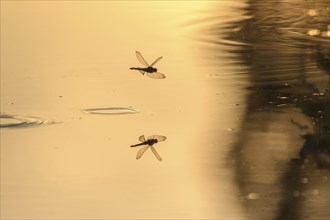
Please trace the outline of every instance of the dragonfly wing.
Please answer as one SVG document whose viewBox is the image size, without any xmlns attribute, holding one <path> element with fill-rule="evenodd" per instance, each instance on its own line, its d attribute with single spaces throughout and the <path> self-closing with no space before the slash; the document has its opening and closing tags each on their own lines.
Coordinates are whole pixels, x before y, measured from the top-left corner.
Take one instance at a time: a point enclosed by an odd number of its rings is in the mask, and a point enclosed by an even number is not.
<svg viewBox="0 0 330 220">
<path fill-rule="evenodd" d="M 144 153 L 149 147 L 150 146 L 145 146 L 139 150 L 137 154 L 136 159 L 140 159 Z"/>
<path fill-rule="evenodd" d="M 146 140 L 144 136 L 145 135 L 141 135 L 139 138 L 140 143 L 141 142 L 145 142 Z"/>
<path fill-rule="evenodd" d="M 147 67 L 149 66 L 149 65 L 143 57 L 141 53 L 138 51 L 136 51 L 136 55 L 139 62 L 143 65 Z"/>
<path fill-rule="evenodd" d="M 158 72 L 153 72 L 155 73 L 146 73 L 147 76 L 154 79 L 163 79 L 167 77 L 163 74 Z"/>
<path fill-rule="evenodd" d="M 160 60 L 163 58 L 162 56 L 158 58 L 150 65 L 152 67 L 154 65 Z"/>
<path fill-rule="evenodd" d="M 151 139 L 155 139 L 159 142 L 166 140 L 166 137 L 161 135 L 154 135 L 150 136 L 146 139 L 150 140 Z"/>
<path fill-rule="evenodd" d="M 156 150 L 153 146 L 150 146 L 151 149 L 154 154 L 159 161 L 162 161 L 162 159 Z"/>
</svg>

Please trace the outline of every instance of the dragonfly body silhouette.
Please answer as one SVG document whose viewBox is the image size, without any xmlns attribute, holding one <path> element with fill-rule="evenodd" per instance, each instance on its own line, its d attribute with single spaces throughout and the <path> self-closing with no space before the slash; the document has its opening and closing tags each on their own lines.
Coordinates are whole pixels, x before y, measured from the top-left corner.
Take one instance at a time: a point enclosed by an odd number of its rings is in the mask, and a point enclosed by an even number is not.
<svg viewBox="0 0 330 220">
<path fill-rule="evenodd" d="M 142 75 L 146 74 L 149 77 L 155 79 L 164 79 L 166 76 L 163 74 L 156 71 L 158 71 L 157 68 L 152 67 L 157 63 L 157 62 L 163 58 L 164 57 L 161 57 L 157 58 L 150 66 L 148 63 L 143 57 L 141 53 L 138 51 L 136 51 L 136 55 L 138 60 L 141 64 L 145 66 L 146 67 L 132 67 L 129 69 L 134 70 L 139 70 Z"/>
<path fill-rule="evenodd" d="M 138 70 L 144 72 L 152 73 L 157 72 L 157 68 L 154 68 L 150 66 L 146 68 L 133 67 L 129 69 L 134 70 Z M 144 73 L 143 74 L 144 76 Z"/>
<path fill-rule="evenodd" d="M 153 145 L 157 143 L 165 140 L 167 138 L 164 136 L 159 135 L 155 135 L 149 136 L 146 140 L 143 134 L 139 138 L 139 140 L 141 143 L 133 145 L 130 146 L 132 147 L 136 147 L 144 145 L 147 145 L 145 146 L 139 150 L 137 154 L 136 159 L 140 159 L 144 153 L 148 148 L 151 148 L 152 151 L 156 157 L 159 161 L 162 161 L 162 159 L 153 146 Z"/>
</svg>

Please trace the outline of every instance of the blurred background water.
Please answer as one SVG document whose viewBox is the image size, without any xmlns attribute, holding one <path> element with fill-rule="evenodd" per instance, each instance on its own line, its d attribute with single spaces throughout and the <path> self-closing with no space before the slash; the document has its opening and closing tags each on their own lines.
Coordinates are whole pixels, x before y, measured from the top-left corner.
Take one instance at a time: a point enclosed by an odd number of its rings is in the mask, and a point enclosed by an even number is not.
<svg viewBox="0 0 330 220">
<path fill-rule="evenodd" d="M 330 7 L 328 1 L 280 0 L 276 1 L 80 1 L 1 1 L 1 219 L 288 219 L 329 219 L 329 67 Z M 148 150 L 139 161 L 135 159 L 137 150 L 128 146 L 138 143 L 138 137 L 143 134 L 147 136 L 157 134 L 167 136 L 167 140 L 154 146 L 164 160 L 160 163 Z M 165 57 L 155 66 L 167 77 L 163 80 L 151 79 L 128 69 L 139 64 L 134 54 L 138 49 L 150 63 L 160 56 Z"/>
</svg>

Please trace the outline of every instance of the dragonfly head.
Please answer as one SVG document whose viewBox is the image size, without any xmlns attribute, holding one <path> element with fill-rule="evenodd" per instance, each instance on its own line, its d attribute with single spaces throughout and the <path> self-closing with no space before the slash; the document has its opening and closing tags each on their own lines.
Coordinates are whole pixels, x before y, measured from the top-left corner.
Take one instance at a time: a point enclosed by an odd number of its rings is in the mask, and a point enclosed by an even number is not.
<svg viewBox="0 0 330 220">
<path fill-rule="evenodd" d="M 157 68 L 154 68 L 154 71 L 157 72 Z"/>
</svg>

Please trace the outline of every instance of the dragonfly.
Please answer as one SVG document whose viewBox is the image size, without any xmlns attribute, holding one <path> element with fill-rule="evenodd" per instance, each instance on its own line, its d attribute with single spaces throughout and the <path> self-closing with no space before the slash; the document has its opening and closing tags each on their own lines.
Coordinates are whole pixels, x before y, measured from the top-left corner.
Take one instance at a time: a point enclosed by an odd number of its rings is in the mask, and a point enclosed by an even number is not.
<svg viewBox="0 0 330 220">
<path fill-rule="evenodd" d="M 144 147 L 140 149 L 137 154 L 136 159 L 140 159 L 145 152 L 149 148 L 151 148 L 152 151 L 156 157 L 159 161 L 162 161 L 162 159 L 161 157 L 153 146 L 155 144 L 162 141 L 166 140 L 166 136 L 156 135 L 149 136 L 146 140 L 143 134 L 139 138 L 139 140 L 141 143 L 133 145 L 131 145 L 131 147 L 135 147 L 142 146 Z M 147 146 L 143 146 L 144 145 L 145 145 Z"/>
<path fill-rule="evenodd" d="M 141 53 L 138 51 L 136 51 L 136 56 L 138 60 L 141 64 L 145 66 L 146 67 L 140 68 L 142 67 L 132 67 L 129 69 L 134 70 L 139 70 L 142 75 L 146 74 L 149 77 L 155 79 L 164 79 L 166 76 L 163 74 L 156 71 L 158 71 L 157 68 L 152 67 L 157 63 L 157 62 L 163 58 L 162 56 L 158 58 L 150 65 L 148 63 L 143 57 Z"/>
</svg>

